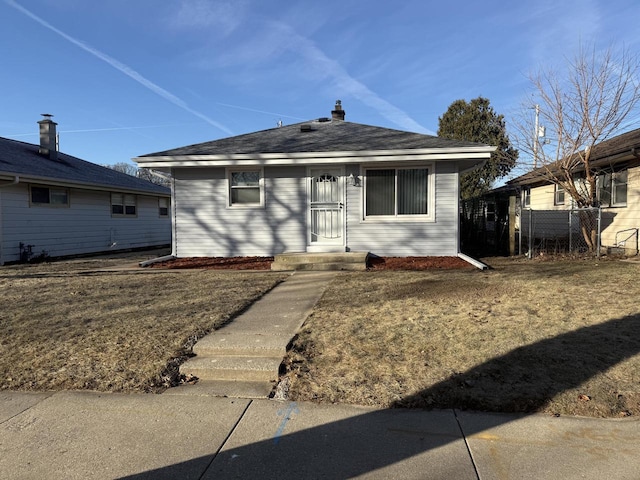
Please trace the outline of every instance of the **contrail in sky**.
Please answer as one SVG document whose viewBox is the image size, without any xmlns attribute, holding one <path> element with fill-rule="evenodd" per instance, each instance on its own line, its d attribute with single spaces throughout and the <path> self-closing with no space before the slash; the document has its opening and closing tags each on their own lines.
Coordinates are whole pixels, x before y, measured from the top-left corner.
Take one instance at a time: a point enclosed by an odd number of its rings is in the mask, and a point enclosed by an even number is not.
<svg viewBox="0 0 640 480">
<path fill-rule="evenodd" d="M 60 36 L 66 40 L 105 62 L 116 69 L 133 79 L 149 90 L 168 101 L 203 120 L 226 133 L 231 135 L 232 133 L 226 126 L 189 107 L 183 100 L 147 79 L 143 76 L 131 68 L 106 54 L 63 32 L 12 0 L 5 0 L 6 3 Z"/>
</svg>

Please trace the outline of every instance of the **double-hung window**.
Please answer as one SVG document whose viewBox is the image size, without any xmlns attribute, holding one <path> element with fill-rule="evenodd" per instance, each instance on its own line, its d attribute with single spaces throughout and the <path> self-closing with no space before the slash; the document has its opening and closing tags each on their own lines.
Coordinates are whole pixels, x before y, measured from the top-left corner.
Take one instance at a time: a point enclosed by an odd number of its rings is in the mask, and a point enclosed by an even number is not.
<svg viewBox="0 0 640 480">
<path fill-rule="evenodd" d="M 599 202 L 602 207 L 612 207 L 627 206 L 627 186 L 628 170 L 621 170 L 621 171 L 602 174 L 598 177 L 599 187 Z"/>
<path fill-rule="evenodd" d="M 229 206 L 235 207 L 238 206 L 261 206 L 263 203 L 263 188 L 262 171 L 259 169 L 249 169 L 247 170 L 228 170 L 229 194 Z"/>
<path fill-rule="evenodd" d="M 565 190 L 563 186 L 558 184 L 555 184 L 554 191 L 554 205 L 559 206 L 564 205 L 565 201 Z"/>
<path fill-rule="evenodd" d="M 163 197 L 159 197 L 158 200 L 159 212 L 159 216 L 163 217 L 167 217 L 169 215 L 169 211 L 170 203 L 169 198 Z"/>
<path fill-rule="evenodd" d="M 113 216 L 136 216 L 137 212 L 136 205 L 136 196 L 131 194 L 113 193 L 111 195 L 111 212 Z"/>
<path fill-rule="evenodd" d="M 30 195 L 31 205 L 38 206 L 46 206 L 65 207 L 69 206 L 69 192 L 67 188 L 53 187 L 30 186 Z"/>
<path fill-rule="evenodd" d="M 432 216 L 433 206 L 433 190 L 431 178 L 431 166 L 421 166 L 419 167 L 387 168 L 371 168 L 365 169 L 365 217 L 396 217 L 421 216 L 421 218 Z"/>
<path fill-rule="evenodd" d="M 531 191 L 530 187 L 523 187 L 522 190 L 522 205 L 525 209 L 530 207 L 531 197 Z"/>
</svg>

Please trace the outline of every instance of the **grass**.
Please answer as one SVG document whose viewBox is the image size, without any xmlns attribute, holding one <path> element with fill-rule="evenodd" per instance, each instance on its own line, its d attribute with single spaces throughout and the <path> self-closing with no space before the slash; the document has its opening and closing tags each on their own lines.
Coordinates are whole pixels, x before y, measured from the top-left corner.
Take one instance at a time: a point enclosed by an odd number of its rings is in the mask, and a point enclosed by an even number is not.
<svg viewBox="0 0 640 480">
<path fill-rule="evenodd" d="M 144 273 L 95 271 L 95 267 L 109 267 L 124 261 L 118 258 L 103 260 L 83 260 L 35 265 L 0 267 L 0 293 L 3 305 L 0 311 L 0 389 L 35 390 L 85 389 L 120 392 L 143 391 L 160 391 L 177 381 L 177 366 L 189 353 L 191 345 L 199 338 L 222 325 L 285 277 L 279 274 L 244 272 L 178 271 L 166 272 L 148 271 Z"/>
<path fill-rule="evenodd" d="M 287 360 L 291 399 L 325 402 L 340 402 L 381 407 L 455 408 L 507 412 L 541 412 L 602 417 L 640 415 L 640 283 L 638 279 L 640 265 L 616 261 L 520 261 L 492 259 L 493 271 L 373 272 L 342 274 L 331 284 L 295 342 Z"/>
</svg>

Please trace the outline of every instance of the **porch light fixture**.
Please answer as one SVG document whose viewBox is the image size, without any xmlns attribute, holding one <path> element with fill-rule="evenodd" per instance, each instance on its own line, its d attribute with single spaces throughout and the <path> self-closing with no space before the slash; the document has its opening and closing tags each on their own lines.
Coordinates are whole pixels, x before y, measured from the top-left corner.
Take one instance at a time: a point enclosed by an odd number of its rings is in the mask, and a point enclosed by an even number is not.
<svg viewBox="0 0 640 480">
<path fill-rule="evenodd" d="M 353 186 L 359 186 L 359 177 L 353 175 L 353 173 L 350 173 L 348 177 L 349 183 Z"/>
</svg>

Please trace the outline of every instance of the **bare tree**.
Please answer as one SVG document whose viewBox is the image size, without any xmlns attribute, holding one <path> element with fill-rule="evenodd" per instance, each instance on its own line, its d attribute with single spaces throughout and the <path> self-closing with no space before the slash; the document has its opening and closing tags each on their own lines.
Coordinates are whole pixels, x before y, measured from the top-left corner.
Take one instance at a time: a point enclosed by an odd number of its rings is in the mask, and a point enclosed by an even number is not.
<svg viewBox="0 0 640 480">
<path fill-rule="evenodd" d="M 529 103 L 525 106 L 517 124 L 519 149 L 533 155 L 535 169 L 530 175 L 560 186 L 568 193 L 578 207 L 598 207 L 598 170 L 592 164 L 592 156 L 595 146 L 624 130 L 624 122 L 636 109 L 640 100 L 639 57 L 625 50 L 617 53 L 611 48 L 601 52 L 581 48 L 573 60 L 567 62 L 565 72 L 543 70 L 531 76 L 533 94 Z M 590 249 L 595 249 L 595 227 L 586 227 L 590 222 L 585 221 L 582 233 Z M 538 129 L 540 124 L 545 126 L 549 145 L 543 138 Z"/>
<path fill-rule="evenodd" d="M 105 165 L 106 167 L 119 172 L 124 173 L 131 176 L 137 176 L 138 168 L 131 164 L 124 162 L 114 164 L 110 165 Z"/>
<path fill-rule="evenodd" d="M 160 186 L 170 187 L 171 181 L 171 175 L 167 173 L 162 173 L 146 168 L 138 168 L 131 164 L 122 162 L 110 165 L 105 165 L 107 168 L 139 178 L 140 178 Z"/>
<path fill-rule="evenodd" d="M 169 187 L 171 186 L 171 176 L 169 173 L 159 172 L 149 168 L 137 168 L 137 174 L 138 178 L 144 179 L 154 184 Z"/>
</svg>

